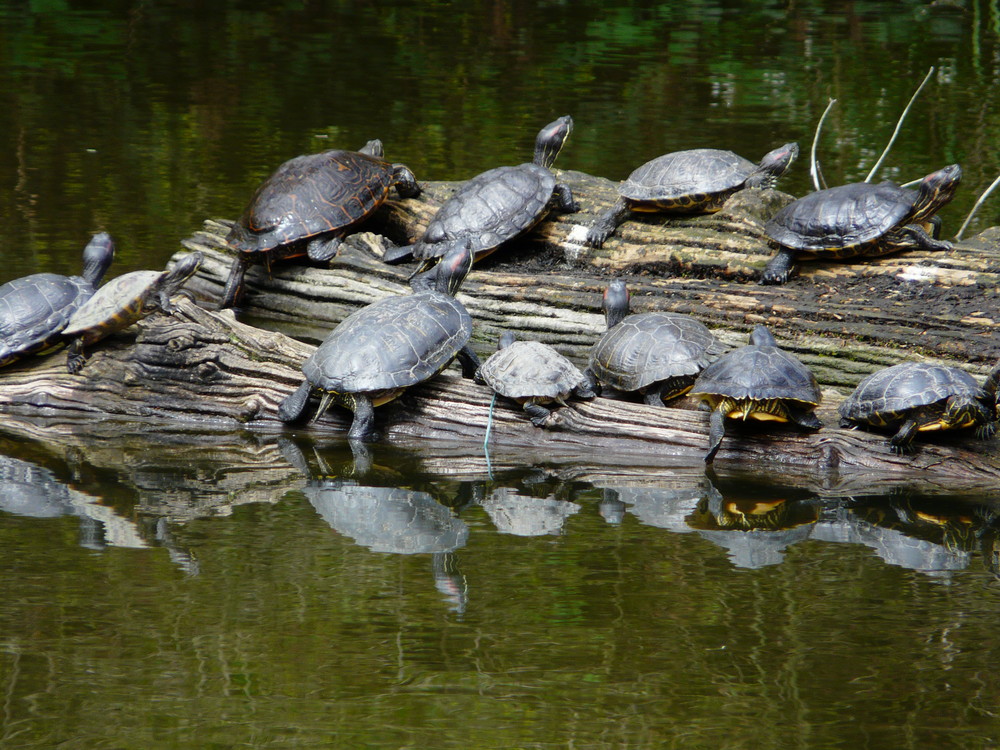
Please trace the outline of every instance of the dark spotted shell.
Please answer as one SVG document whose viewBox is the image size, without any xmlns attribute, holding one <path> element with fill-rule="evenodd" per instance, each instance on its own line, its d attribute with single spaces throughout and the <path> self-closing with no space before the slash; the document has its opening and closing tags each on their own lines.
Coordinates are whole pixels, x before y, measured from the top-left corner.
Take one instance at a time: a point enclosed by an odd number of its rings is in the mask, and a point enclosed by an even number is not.
<svg viewBox="0 0 1000 750">
<path fill-rule="evenodd" d="M 973 376 L 955 367 L 923 363 L 910 362 L 897 365 L 875 372 L 863 379 L 852 394 L 839 407 L 840 415 L 847 419 L 865 422 L 871 420 L 879 423 L 890 422 L 912 412 L 945 400 L 954 395 L 968 394 L 992 407 L 992 402 Z"/>
<path fill-rule="evenodd" d="M 167 274 L 163 272 L 145 270 L 131 272 L 114 278 L 99 289 L 72 317 L 62 333 L 67 336 L 83 334 L 86 340 L 96 340 L 127 327 L 141 318 L 144 306 L 151 290 L 155 287 L 157 282 Z"/>
<path fill-rule="evenodd" d="M 821 399 L 820 389 L 814 376 L 808 368 L 791 355 L 775 346 L 760 346 L 751 344 L 727 353 L 705 368 L 698 377 L 691 392 L 695 395 L 706 394 L 737 399 L 747 399 L 762 401 L 774 399 L 791 400 L 818 406 Z"/>
<path fill-rule="evenodd" d="M 411 247 L 414 257 L 420 259 L 440 257 L 452 241 L 465 237 L 472 237 L 475 256 L 481 257 L 503 243 L 529 229 L 543 218 L 555 187 L 555 176 L 547 169 L 532 162 L 513 167 L 508 166 L 492 169 L 482 173 L 462 185 L 454 195 L 445 202 L 431 221 L 423 237 Z"/>
<path fill-rule="evenodd" d="M 902 223 L 910 216 L 917 193 L 888 182 L 879 184 L 855 183 L 814 192 L 785 206 L 765 225 L 765 232 L 773 241 L 782 246 L 810 253 L 835 255 L 839 250 L 857 247 L 875 241 Z"/>
<path fill-rule="evenodd" d="M 372 392 L 406 387 L 422 382 L 443 370 L 469 340 L 472 332 L 471 318 L 462 304 L 450 296 L 436 292 L 424 292 L 418 294 L 385 298 L 355 312 L 342 321 L 303 365 L 303 372 L 310 383 L 321 390 L 342 393 Z"/>
<path fill-rule="evenodd" d="M 696 320 L 684 315 L 661 312 L 650 312 L 630 315 L 605 333 L 591 350 L 589 366 L 598 380 L 619 390 L 628 392 L 637 391 L 654 383 L 677 377 L 697 375 L 709 362 L 709 356 L 721 350 L 719 343 L 709 329 Z"/>
<path fill-rule="evenodd" d="M 353 151 L 333 150 L 320 153 L 296 157 L 284 163 L 258 187 L 243 214 L 232 227 L 226 241 L 237 250 L 248 253 L 262 252 L 322 234 L 339 231 L 366 218 L 384 202 L 393 181 L 393 166 L 381 159 Z"/>
<path fill-rule="evenodd" d="M 568 397 L 576 387 L 587 383 L 583 373 L 565 357 L 550 346 L 537 341 L 516 341 L 492 354 L 480 368 L 478 375 L 489 386 L 502 396 L 513 399 L 539 398 L 545 400 L 552 400 Z"/>
<path fill-rule="evenodd" d="M 80 276 L 69 277 L 50 273 L 40 273 L 7 282 L 0 287 L 0 367 L 30 353 L 40 351 L 57 343 L 63 330 L 72 316 L 94 293 L 94 287 Z"/>
<path fill-rule="evenodd" d="M 621 195 L 633 201 L 662 203 L 683 202 L 685 198 L 697 195 L 711 196 L 716 194 L 736 191 L 758 167 L 752 162 L 730 151 L 713 149 L 693 149 L 666 154 L 637 167 L 618 189 Z"/>
</svg>

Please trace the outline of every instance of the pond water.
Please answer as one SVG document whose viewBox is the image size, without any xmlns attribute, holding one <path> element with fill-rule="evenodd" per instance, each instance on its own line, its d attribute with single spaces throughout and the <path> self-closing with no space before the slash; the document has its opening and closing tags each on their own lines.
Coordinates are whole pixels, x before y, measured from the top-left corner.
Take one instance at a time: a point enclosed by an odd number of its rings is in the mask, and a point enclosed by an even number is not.
<svg viewBox="0 0 1000 750">
<path fill-rule="evenodd" d="M 161 426 L 22 424 L 5 415 L 0 434 L 0 747 L 453 747 L 457 748 L 1000 747 L 998 487 L 962 492 L 917 481 L 893 487 L 792 475 L 762 476 L 629 457 L 498 455 L 487 465 L 480 445 L 375 446 L 366 470 L 342 444 Z M 466 178 L 488 167 L 527 160 L 536 129 L 557 115 L 572 114 L 577 125 L 557 165 L 620 180 L 639 163 L 666 151 L 703 146 L 730 148 L 752 159 L 793 138 L 807 155 L 818 117 L 835 97 L 817 149 L 828 183 L 862 180 L 888 140 L 897 118 L 931 65 L 935 69 L 879 176 L 908 181 L 954 161 L 964 166 L 963 189 L 941 214 L 949 237 L 1000 169 L 1000 12 L 993 2 L 601 2 L 377 3 L 228 0 L 213 3 L 36 1 L 0 7 L 0 215 L 5 223 L 0 282 L 37 271 L 78 272 L 82 247 L 93 231 L 109 230 L 120 246 L 112 273 L 162 266 L 207 216 L 235 217 L 260 179 L 293 155 L 382 138 L 388 154 L 426 180 Z M 795 195 L 811 189 L 804 156 L 781 185 Z M 1000 223 L 1000 198 L 982 208 L 969 233 Z"/>
</svg>

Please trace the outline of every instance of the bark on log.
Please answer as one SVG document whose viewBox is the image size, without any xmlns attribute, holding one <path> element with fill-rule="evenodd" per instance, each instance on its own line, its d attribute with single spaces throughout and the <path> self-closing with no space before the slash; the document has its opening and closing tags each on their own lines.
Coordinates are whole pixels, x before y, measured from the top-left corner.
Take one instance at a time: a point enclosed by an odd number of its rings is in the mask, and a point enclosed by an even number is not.
<svg viewBox="0 0 1000 750">
<path fill-rule="evenodd" d="M 475 347 L 483 353 L 493 350 L 498 333 L 505 329 L 553 344 L 580 363 L 604 326 L 600 308 L 602 290 L 611 276 L 625 276 L 632 291 L 634 310 L 667 310 L 691 314 L 707 324 L 729 345 L 743 345 L 753 324 L 766 323 L 781 342 L 812 368 L 821 383 L 845 393 L 869 372 L 910 358 L 960 365 L 981 376 L 1000 356 L 1000 227 L 958 245 L 952 253 L 911 252 L 857 263 L 804 262 L 798 275 L 782 287 L 757 286 L 755 279 L 773 253 L 762 232 L 763 221 L 792 198 L 774 190 L 738 192 L 718 214 L 694 217 L 634 216 L 599 251 L 584 247 L 579 241 L 595 217 L 617 196 L 612 182 L 576 172 L 560 172 L 560 179 L 570 184 L 581 207 L 579 214 L 552 215 L 532 232 L 489 257 L 472 272 L 460 296 L 476 322 Z M 377 259 L 382 248 L 376 235 L 354 236 L 328 270 L 276 263 L 270 278 L 259 265 L 248 272 L 247 312 L 251 318 L 299 336 L 320 339 L 349 312 L 380 297 L 404 292 L 410 266 L 388 267 Z M 414 240 L 457 183 L 427 183 L 420 198 L 388 203 L 371 226 L 401 243 Z M 223 241 L 229 225 L 213 220 L 183 244 L 207 255 L 194 288 L 208 299 L 218 299 L 231 262 Z"/>
<path fill-rule="evenodd" d="M 180 430 L 185 423 L 202 428 L 277 432 L 285 429 L 276 419 L 277 404 L 301 382 L 300 363 L 312 348 L 280 333 L 259 330 L 236 321 L 231 312 L 213 313 L 181 299 L 175 316 L 155 315 L 95 346 L 87 365 L 78 376 L 66 372 L 64 352 L 31 358 L 0 370 L 0 412 L 35 418 L 66 418 L 168 421 Z M 775 426 L 766 430 L 731 428 L 716 461 L 735 461 L 742 466 L 791 466 L 827 479 L 833 475 L 936 476 L 951 484 L 994 486 L 1000 481 L 1000 458 L 996 443 L 943 438 L 938 442 L 922 442 L 915 456 L 893 456 L 880 436 L 836 428 L 830 404 L 821 413 L 829 427 L 811 435 Z M 601 398 L 588 402 L 574 402 L 556 413 L 554 429 L 535 429 L 518 408 L 499 398 L 493 413 L 492 444 L 497 447 L 529 446 L 551 453 L 576 453 L 590 457 L 615 453 L 646 456 L 669 462 L 673 456 L 697 461 L 704 453 L 707 436 L 707 414 L 691 410 L 653 407 Z M 489 417 L 492 392 L 448 372 L 376 411 L 378 427 L 393 441 L 459 440 L 481 445 Z M 333 408 L 309 429 L 320 433 L 345 433 L 349 415 Z"/>
</svg>

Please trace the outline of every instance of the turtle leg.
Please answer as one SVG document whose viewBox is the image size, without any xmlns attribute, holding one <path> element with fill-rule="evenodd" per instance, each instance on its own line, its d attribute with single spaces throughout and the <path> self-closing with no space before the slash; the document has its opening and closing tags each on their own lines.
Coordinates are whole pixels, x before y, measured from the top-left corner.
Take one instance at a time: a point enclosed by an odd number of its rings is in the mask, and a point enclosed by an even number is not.
<svg viewBox="0 0 1000 750">
<path fill-rule="evenodd" d="M 564 213 L 576 213 L 580 208 L 574 199 L 571 188 L 567 185 L 562 183 L 557 183 L 554 187 L 553 191 L 556 198 L 556 204 L 560 211 Z"/>
<path fill-rule="evenodd" d="M 591 392 L 596 395 L 600 395 L 602 391 L 601 385 L 596 376 L 589 366 L 583 372 L 588 387 Z"/>
<path fill-rule="evenodd" d="M 759 283 L 763 285 L 776 285 L 785 283 L 791 275 L 794 269 L 794 253 L 790 250 L 782 247 L 778 252 L 767 264 L 763 272 Z"/>
<path fill-rule="evenodd" d="M 662 382 L 654 384 L 647 388 L 647 389 L 643 395 L 644 404 L 651 406 L 664 406 L 663 393 L 664 385 Z"/>
<path fill-rule="evenodd" d="M 402 198 L 411 198 L 416 197 L 421 193 L 421 189 L 412 171 L 407 167 L 401 164 L 393 164 L 393 181 L 398 194 Z"/>
<path fill-rule="evenodd" d="M 911 224 L 898 228 L 884 238 L 875 253 L 868 253 L 874 255 L 881 255 L 903 250 L 919 249 L 929 251 L 950 251 L 954 248 L 951 242 L 935 239 L 925 231 L 923 227 Z"/>
<path fill-rule="evenodd" d="M 243 295 L 245 274 L 247 269 L 247 263 L 241 252 L 233 261 L 219 307 L 219 309 L 225 309 L 238 305 Z"/>
<path fill-rule="evenodd" d="M 913 442 L 914 438 L 918 430 L 918 421 L 909 418 L 889 440 L 889 446 L 892 451 L 900 455 L 914 451 Z"/>
<path fill-rule="evenodd" d="M 477 371 L 481 365 L 479 358 L 469 346 L 466 345 L 458 351 L 457 356 L 462 369 L 462 374 L 464 378 L 470 379 L 474 378 Z"/>
<path fill-rule="evenodd" d="M 84 366 L 86 359 L 83 349 L 83 341 L 82 337 L 74 340 L 67 350 L 67 369 L 70 374 L 77 374 Z"/>
<path fill-rule="evenodd" d="M 314 239 L 307 244 L 307 254 L 310 260 L 318 263 L 327 262 L 333 259 L 337 254 L 343 241 L 343 236 L 339 235 L 335 235 L 331 237 L 321 238 Z"/>
<path fill-rule="evenodd" d="M 306 408 L 311 393 L 312 387 L 308 380 L 305 380 L 297 389 L 280 403 L 277 410 L 277 415 L 279 420 L 286 423 L 295 422 L 301 418 Z"/>
<path fill-rule="evenodd" d="M 790 421 L 808 430 L 818 430 L 822 428 L 823 424 L 812 410 L 804 409 L 788 408 L 787 411 Z"/>
<path fill-rule="evenodd" d="M 715 456 L 718 451 L 725 433 L 725 415 L 728 410 L 726 401 L 722 401 L 713 411 L 709 419 L 709 448 L 705 456 L 704 460 L 706 464 L 711 464 L 714 460 Z"/>
<path fill-rule="evenodd" d="M 535 426 L 540 428 L 544 427 L 548 419 L 551 414 L 550 410 L 540 405 L 526 402 L 523 406 L 523 410 L 528 414 L 531 421 Z"/>
<path fill-rule="evenodd" d="M 348 440 L 370 441 L 378 439 L 378 435 L 374 428 L 374 407 L 371 400 L 366 396 L 359 394 L 355 394 L 350 405 L 354 413 L 354 418 L 348 433 Z"/>
<path fill-rule="evenodd" d="M 413 259 L 412 246 L 402 245 L 393 245 L 384 250 L 382 258 L 383 262 L 389 264 L 397 264 L 407 262 Z"/>
<path fill-rule="evenodd" d="M 596 248 L 601 248 L 604 242 L 629 215 L 631 211 L 626 200 L 620 197 L 615 204 L 599 216 L 588 232 L 585 240 L 586 244 Z"/>
</svg>

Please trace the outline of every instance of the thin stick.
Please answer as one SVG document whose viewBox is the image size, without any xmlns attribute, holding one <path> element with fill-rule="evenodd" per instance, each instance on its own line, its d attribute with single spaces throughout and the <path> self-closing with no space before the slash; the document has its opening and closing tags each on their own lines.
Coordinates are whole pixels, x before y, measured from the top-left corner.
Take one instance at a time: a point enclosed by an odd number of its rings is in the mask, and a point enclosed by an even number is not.
<svg viewBox="0 0 1000 750">
<path fill-rule="evenodd" d="M 955 236 L 955 241 L 960 241 L 964 232 L 973 216 L 991 193 L 1000 183 L 1000 176 L 998 176 L 988 188 L 982 194 L 972 208 Z"/>
<path fill-rule="evenodd" d="M 830 98 L 827 106 L 817 124 L 811 149 L 810 156 L 810 174 L 812 178 L 815 190 L 819 191 L 821 189 L 817 166 L 816 155 L 817 144 L 824 120 L 832 107 L 836 103 L 836 99 Z"/>
<path fill-rule="evenodd" d="M 898 120 L 895 128 L 889 141 L 881 155 L 863 182 L 870 182 L 881 167 L 896 139 L 900 131 L 903 122 L 915 100 L 934 72 L 935 68 L 931 65 L 925 77 L 912 96 L 903 111 Z"/>
</svg>

